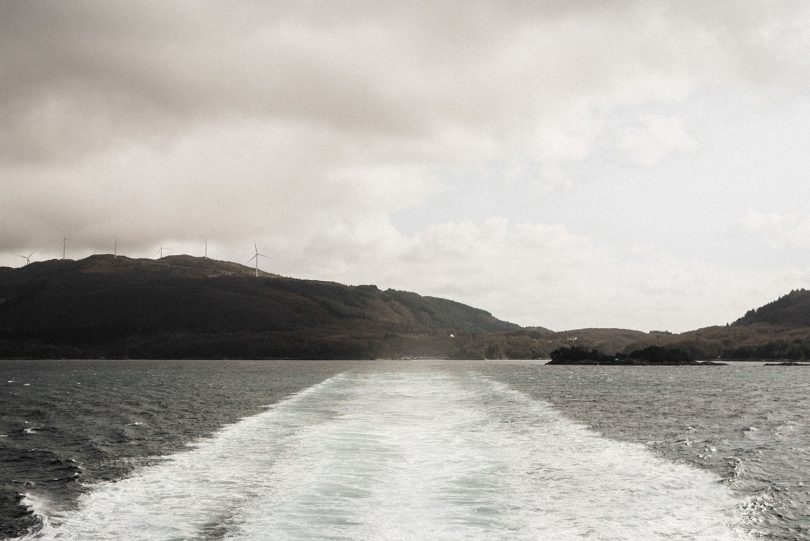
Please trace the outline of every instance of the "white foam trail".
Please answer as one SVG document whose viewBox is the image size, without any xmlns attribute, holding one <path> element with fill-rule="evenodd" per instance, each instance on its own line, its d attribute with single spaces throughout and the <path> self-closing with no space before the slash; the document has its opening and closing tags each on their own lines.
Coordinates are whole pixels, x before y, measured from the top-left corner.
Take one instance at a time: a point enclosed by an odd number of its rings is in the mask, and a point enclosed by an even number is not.
<svg viewBox="0 0 810 541">
<path fill-rule="evenodd" d="M 226 521 L 231 510 L 252 499 L 265 485 L 264 475 L 292 440 L 291 436 L 305 427 L 312 427 L 333 417 L 334 413 L 328 409 L 329 403 L 335 401 L 329 392 L 328 380 L 296 394 L 265 412 L 245 419 L 220 431 L 215 437 L 195 444 L 192 450 L 168 457 L 165 461 L 117 482 L 98 484 L 88 493 L 81 496 L 77 510 L 65 512 L 40 508 L 37 497 L 29 497 L 28 502 L 36 514 L 45 518 L 42 529 L 22 539 L 121 540 L 197 539 L 205 537 L 221 523 Z"/>
<path fill-rule="evenodd" d="M 50 527 L 49 517 L 50 513 L 50 508 L 49 503 L 46 499 L 29 493 L 25 493 L 19 503 L 40 519 L 42 529 L 46 529 Z"/>
<path fill-rule="evenodd" d="M 122 481 L 100 485 L 81 499 L 78 510 L 51 517 L 38 536 L 51 539 L 399 539 L 720 539 L 742 539 L 735 529 L 737 502 L 722 483 L 707 473 L 657 458 L 642 446 L 608 440 L 562 417 L 551 406 L 474 375 L 406 371 L 401 373 L 353 373 L 328 380 L 265 412 L 232 425 L 210 440 Z"/>
</svg>

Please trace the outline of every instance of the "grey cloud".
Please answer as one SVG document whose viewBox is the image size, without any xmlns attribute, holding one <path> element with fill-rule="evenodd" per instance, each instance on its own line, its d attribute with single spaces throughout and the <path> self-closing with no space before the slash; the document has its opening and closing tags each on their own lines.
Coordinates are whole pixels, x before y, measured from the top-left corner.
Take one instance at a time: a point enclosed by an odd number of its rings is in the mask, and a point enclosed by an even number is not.
<svg viewBox="0 0 810 541">
<path fill-rule="evenodd" d="M 800 34 L 788 32 L 797 3 L 585 2 L 353 2 L 205 3 L 89 1 L 81 2 L 7 2 L 0 6 L 0 42 L 5 52 L 0 63 L 2 78 L 0 158 L 9 164 L 69 160 L 126 140 L 146 141 L 183 132 L 187 127 L 239 116 L 258 116 L 324 125 L 351 133 L 360 130 L 408 138 L 429 138 L 438 127 L 455 124 L 500 134 L 527 118 L 547 113 L 540 102 L 573 96 L 596 97 L 606 92 L 634 92 L 640 80 L 662 79 L 661 87 L 696 70 L 736 70 L 755 80 L 768 80 L 767 63 L 786 74 L 805 62 L 780 55 L 779 40 L 790 35 L 795 48 Z M 778 34 L 778 39 L 762 39 L 764 31 Z"/>
<path fill-rule="evenodd" d="M 454 234 L 434 243 L 428 232 L 446 218 L 423 213 L 414 236 L 401 235 L 392 224 L 394 214 L 417 205 L 448 185 L 479 197 L 504 189 L 544 194 L 543 185 L 573 185 L 562 165 L 586 159 L 598 145 L 616 147 L 603 132 L 608 118 L 628 109 L 677 104 L 702 90 L 803 93 L 810 78 L 810 45 L 805 38 L 809 9 L 805 2 L 603 1 L 299 1 L 31 1 L 0 2 L 0 256 L 59 243 L 64 232 L 76 251 L 109 250 L 116 235 L 134 251 L 151 254 L 161 241 L 191 246 L 205 236 L 235 254 L 255 236 L 286 257 L 273 262 L 291 274 L 324 272 L 318 277 L 371 280 L 398 260 L 404 276 L 415 276 Z M 530 254 L 515 263 L 530 265 L 537 252 L 554 249 L 554 241 L 538 247 L 526 240 L 515 247 Z M 469 263 L 436 260 L 448 284 Z M 430 276 L 408 280 L 393 273 L 391 285 L 428 289 Z M 490 268 L 491 274 L 464 287 L 485 289 L 505 276 Z M 454 219 L 463 220 L 470 209 L 459 208 Z M 517 289 L 510 294 L 517 304 L 524 292 Z M 534 276 L 542 283 L 550 268 Z"/>
</svg>

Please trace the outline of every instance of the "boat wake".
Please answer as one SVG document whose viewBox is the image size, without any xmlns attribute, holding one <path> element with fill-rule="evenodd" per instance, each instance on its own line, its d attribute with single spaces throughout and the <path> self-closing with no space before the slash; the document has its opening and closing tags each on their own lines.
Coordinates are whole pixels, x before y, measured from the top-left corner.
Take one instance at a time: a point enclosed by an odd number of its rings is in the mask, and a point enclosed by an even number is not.
<svg viewBox="0 0 810 541">
<path fill-rule="evenodd" d="M 611 441 L 567 419 L 550 406 L 475 374 L 410 370 L 398 372 L 351 372 L 329 379 L 220 431 L 217 435 L 122 480 L 92 486 L 73 510 L 49 510 L 33 496 L 28 501 L 43 517 L 42 528 L 28 539 L 421 539 L 741 539 L 738 511 L 740 502 L 710 473 L 660 459 L 641 445 Z"/>
</svg>

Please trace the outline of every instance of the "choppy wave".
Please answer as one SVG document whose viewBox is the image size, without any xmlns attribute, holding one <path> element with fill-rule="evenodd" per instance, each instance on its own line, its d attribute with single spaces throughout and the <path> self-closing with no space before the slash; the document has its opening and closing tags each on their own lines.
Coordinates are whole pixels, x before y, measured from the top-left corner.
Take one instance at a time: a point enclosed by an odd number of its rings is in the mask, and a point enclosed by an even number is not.
<svg viewBox="0 0 810 541">
<path fill-rule="evenodd" d="M 547 404 L 471 373 L 411 372 L 355 372 L 332 378 L 231 426 L 190 449 L 120 481 L 96 485 L 79 499 L 77 508 L 68 512 L 50 511 L 45 503 L 29 497 L 28 501 L 43 518 L 41 530 L 28 537 L 40 539 L 552 539 L 739 539 L 739 501 L 712 474 L 656 457 L 642 445 L 611 441 L 565 418 Z"/>
</svg>

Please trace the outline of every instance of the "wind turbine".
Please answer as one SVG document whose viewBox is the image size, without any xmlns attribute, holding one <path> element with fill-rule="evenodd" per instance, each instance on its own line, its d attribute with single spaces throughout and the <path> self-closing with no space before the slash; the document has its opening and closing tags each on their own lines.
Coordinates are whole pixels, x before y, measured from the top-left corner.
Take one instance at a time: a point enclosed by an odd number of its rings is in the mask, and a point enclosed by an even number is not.
<svg viewBox="0 0 810 541">
<path fill-rule="evenodd" d="M 63 250 L 62 259 L 63 261 L 66 257 L 66 243 L 67 239 L 63 234 Z"/>
<path fill-rule="evenodd" d="M 207 239 L 205 239 L 204 255 L 204 259 L 208 259 L 207 250 L 208 246 Z"/>
<path fill-rule="evenodd" d="M 164 258 L 163 257 L 163 252 L 166 251 L 170 251 L 170 250 L 162 245 L 160 245 L 159 251 L 160 259 Z"/>
<path fill-rule="evenodd" d="M 26 266 L 30 264 L 30 257 L 37 251 L 35 250 L 26 256 L 27 255 L 19 255 L 19 257 L 24 258 L 26 261 Z"/>
<path fill-rule="evenodd" d="M 117 259 L 117 237 L 115 237 L 114 244 L 114 259 Z"/>
<path fill-rule="evenodd" d="M 249 262 L 255 259 L 255 275 L 258 279 L 259 273 L 259 258 L 262 257 L 269 259 L 269 256 L 267 256 L 258 252 L 256 241 L 254 239 L 254 248 L 255 252 L 254 256 L 247 261 Z"/>
</svg>

